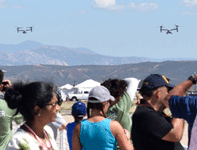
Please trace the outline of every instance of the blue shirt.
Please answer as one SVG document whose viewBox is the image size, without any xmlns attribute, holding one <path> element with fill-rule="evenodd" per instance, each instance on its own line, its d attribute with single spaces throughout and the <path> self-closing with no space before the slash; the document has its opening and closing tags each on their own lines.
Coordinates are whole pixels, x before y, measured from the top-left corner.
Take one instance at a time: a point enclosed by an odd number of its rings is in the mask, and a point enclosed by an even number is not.
<svg viewBox="0 0 197 150">
<path fill-rule="evenodd" d="M 191 136 L 191 131 L 197 112 L 197 96 L 189 96 L 189 95 L 184 97 L 178 96 L 171 96 L 170 100 L 169 101 L 170 110 L 171 110 L 173 117 L 180 118 L 182 118 L 188 122 L 189 126 L 189 140 Z"/>
<path fill-rule="evenodd" d="M 106 119 L 103 120 L 99 122 L 91 122 L 87 120 L 83 120 L 81 123 L 80 141 L 82 145 L 83 148 L 87 150 L 115 150 L 116 148 L 116 140 L 112 133 L 110 128 L 110 124 L 111 120 L 106 118 Z"/>
<path fill-rule="evenodd" d="M 70 150 L 72 150 L 72 138 L 74 129 L 78 122 L 73 122 L 66 125 L 68 126 L 66 126 L 67 132 L 67 138 L 69 145 Z M 83 150 L 83 148 L 81 149 Z"/>
<path fill-rule="evenodd" d="M 72 150 L 72 141 L 73 131 L 77 123 L 78 122 L 74 122 L 67 124 L 66 128 L 67 130 L 67 138 L 69 145 L 70 150 Z"/>
</svg>

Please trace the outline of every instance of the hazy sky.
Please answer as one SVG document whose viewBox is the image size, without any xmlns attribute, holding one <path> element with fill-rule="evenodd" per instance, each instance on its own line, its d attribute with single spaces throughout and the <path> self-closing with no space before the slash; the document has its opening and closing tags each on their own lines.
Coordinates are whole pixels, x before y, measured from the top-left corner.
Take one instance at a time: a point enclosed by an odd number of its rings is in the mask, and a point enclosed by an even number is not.
<svg viewBox="0 0 197 150">
<path fill-rule="evenodd" d="M 155 58 L 197 58 L 197 0 L 55 0 L 0 0 L 0 44 L 18 44 L 27 40 L 31 40 L 39 42 L 43 44 L 76 48 L 83 47 L 91 50 L 97 53 L 110 56 L 131 56 Z M 179 32 L 173 31 L 173 34 L 160 33 L 159 26 L 162 25 L 166 28 L 172 29 L 176 26 L 174 24 L 180 25 Z M 29 32 L 27 34 L 17 33 L 16 26 L 26 27 L 34 25 L 33 33 Z"/>
</svg>

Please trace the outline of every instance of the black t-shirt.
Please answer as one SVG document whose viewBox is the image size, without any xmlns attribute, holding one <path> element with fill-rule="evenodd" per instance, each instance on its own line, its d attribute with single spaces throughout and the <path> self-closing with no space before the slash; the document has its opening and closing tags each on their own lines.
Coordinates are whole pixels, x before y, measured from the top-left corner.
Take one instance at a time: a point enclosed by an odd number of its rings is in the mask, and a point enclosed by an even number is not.
<svg viewBox="0 0 197 150">
<path fill-rule="evenodd" d="M 132 126 L 131 135 L 133 141 L 134 149 L 137 150 L 184 150 L 184 149 L 180 143 L 181 142 L 175 142 L 177 143 L 162 140 L 162 139 L 172 128 L 171 122 L 171 118 L 165 115 L 164 113 L 158 112 L 151 108 L 146 106 L 140 105 L 139 105 L 134 113 L 132 117 L 132 122 L 133 122 Z"/>
</svg>

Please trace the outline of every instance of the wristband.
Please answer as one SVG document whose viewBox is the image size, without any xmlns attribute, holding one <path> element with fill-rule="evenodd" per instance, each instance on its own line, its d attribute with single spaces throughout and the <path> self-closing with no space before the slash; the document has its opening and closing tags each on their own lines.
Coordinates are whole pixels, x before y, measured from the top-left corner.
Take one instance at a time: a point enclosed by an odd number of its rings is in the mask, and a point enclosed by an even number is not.
<svg viewBox="0 0 197 150">
<path fill-rule="evenodd" d="M 191 75 L 192 76 L 189 76 L 188 80 L 192 81 L 193 84 L 196 84 L 197 82 L 197 81 L 196 77 Z"/>
</svg>

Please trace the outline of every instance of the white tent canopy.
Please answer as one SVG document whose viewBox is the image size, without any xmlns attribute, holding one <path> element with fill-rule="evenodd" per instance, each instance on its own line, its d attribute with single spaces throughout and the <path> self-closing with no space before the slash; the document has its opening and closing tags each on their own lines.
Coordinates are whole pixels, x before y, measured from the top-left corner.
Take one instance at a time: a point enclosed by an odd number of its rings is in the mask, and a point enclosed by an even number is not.
<svg viewBox="0 0 197 150">
<path fill-rule="evenodd" d="M 60 87 L 62 89 L 66 89 L 70 90 L 73 86 L 69 84 L 67 84 Z"/>
<path fill-rule="evenodd" d="M 80 93 L 83 93 L 85 91 L 90 91 L 93 87 L 101 85 L 100 84 L 100 83 L 91 79 L 89 79 L 75 86 L 73 86 L 69 84 L 64 85 L 58 88 L 62 89 L 61 90 L 61 94 L 64 101 L 65 101 L 68 94 L 75 94 L 80 95 Z"/>
<path fill-rule="evenodd" d="M 76 85 L 75 88 L 80 88 L 81 87 L 86 88 L 98 86 L 100 85 L 100 83 L 91 79 L 89 79 L 81 83 Z"/>
</svg>

